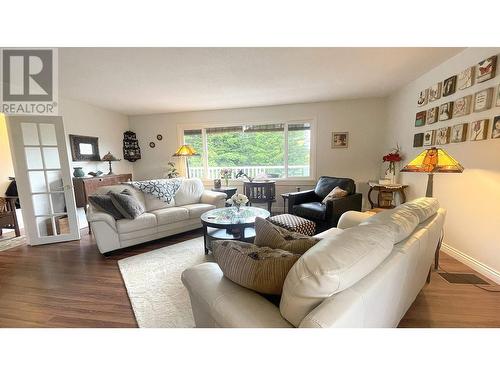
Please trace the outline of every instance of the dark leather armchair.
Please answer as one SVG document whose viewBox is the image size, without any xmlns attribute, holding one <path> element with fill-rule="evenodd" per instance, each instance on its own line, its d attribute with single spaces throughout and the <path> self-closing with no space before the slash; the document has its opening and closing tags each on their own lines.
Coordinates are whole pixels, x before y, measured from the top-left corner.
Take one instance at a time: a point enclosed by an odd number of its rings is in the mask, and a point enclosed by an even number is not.
<svg viewBox="0 0 500 375">
<path fill-rule="evenodd" d="M 321 176 L 313 190 L 303 191 L 302 192 L 290 193 L 288 203 L 288 212 L 301 217 L 314 221 L 316 224 L 316 231 L 320 232 L 336 226 L 341 215 L 345 212 L 350 210 L 361 211 L 362 205 L 362 194 L 356 192 L 356 186 L 354 180 L 347 178 L 339 178 L 335 177 Z M 326 204 L 322 204 L 322 200 L 337 186 L 348 192 L 348 196 L 328 200 Z"/>
</svg>

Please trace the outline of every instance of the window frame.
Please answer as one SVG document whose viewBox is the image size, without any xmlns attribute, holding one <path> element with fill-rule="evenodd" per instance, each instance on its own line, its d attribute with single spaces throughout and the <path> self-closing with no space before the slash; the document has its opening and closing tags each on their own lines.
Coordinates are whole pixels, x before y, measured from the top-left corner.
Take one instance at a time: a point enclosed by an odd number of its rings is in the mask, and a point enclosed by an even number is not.
<svg viewBox="0 0 500 375">
<path fill-rule="evenodd" d="M 177 127 L 178 144 L 184 144 L 184 131 L 189 130 L 201 130 L 203 149 L 202 157 L 203 171 L 203 181 L 207 182 L 212 180 L 207 178 L 208 174 L 208 149 L 207 134 L 206 129 L 211 128 L 237 126 L 252 126 L 270 124 L 284 124 L 284 151 L 284 166 L 286 177 L 276 178 L 272 180 L 281 181 L 308 181 L 315 180 L 316 176 L 316 118 L 309 118 L 290 120 L 283 120 L 249 121 L 221 122 L 198 123 L 188 124 L 178 124 Z M 310 124 L 310 154 L 309 167 L 310 175 L 302 177 L 296 176 L 288 177 L 288 125 L 298 123 L 306 123 Z M 185 170 L 185 165 L 182 166 Z"/>
</svg>

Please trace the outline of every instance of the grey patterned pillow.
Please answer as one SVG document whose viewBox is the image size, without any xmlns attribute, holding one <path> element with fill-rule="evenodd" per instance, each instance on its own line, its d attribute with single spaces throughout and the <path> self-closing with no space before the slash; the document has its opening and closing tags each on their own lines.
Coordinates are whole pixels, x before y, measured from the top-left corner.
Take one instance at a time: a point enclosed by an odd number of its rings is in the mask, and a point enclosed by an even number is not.
<svg viewBox="0 0 500 375">
<path fill-rule="evenodd" d="M 272 249 L 268 247 L 259 247 L 253 244 L 238 241 L 228 240 L 214 241 L 212 244 L 214 257 L 225 277 L 226 277 L 237 284 L 260 293 L 274 295 L 281 295 L 285 279 L 290 269 L 299 258 L 299 255 L 295 254 L 279 249 Z"/>
<path fill-rule="evenodd" d="M 302 233 L 293 232 L 277 226 L 265 219 L 256 216 L 255 225 L 256 236 L 255 239 L 254 244 L 258 246 L 266 246 L 275 249 L 282 249 L 295 254 L 302 254 L 317 243 L 320 239 L 315 238 L 301 234 Z"/>
<path fill-rule="evenodd" d="M 107 194 L 97 195 L 90 195 L 88 198 L 89 202 L 97 209 L 106 213 L 110 214 L 115 220 L 119 220 L 125 217 L 117 209 L 114 205 L 108 192 Z"/>
<path fill-rule="evenodd" d="M 128 189 L 124 189 L 121 193 L 109 192 L 110 197 L 113 204 L 120 213 L 127 219 L 134 219 L 144 213 L 145 209 L 143 205 L 132 195 Z"/>
</svg>

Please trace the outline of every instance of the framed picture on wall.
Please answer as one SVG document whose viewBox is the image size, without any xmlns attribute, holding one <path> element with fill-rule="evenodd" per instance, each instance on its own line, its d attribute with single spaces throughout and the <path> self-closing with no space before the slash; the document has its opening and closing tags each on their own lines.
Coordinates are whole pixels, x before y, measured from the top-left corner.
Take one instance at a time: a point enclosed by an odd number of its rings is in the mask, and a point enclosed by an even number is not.
<svg viewBox="0 0 500 375">
<path fill-rule="evenodd" d="M 428 89 L 426 89 L 420 92 L 418 97 L 417 104 L 419 106 L 423 106 L 427 104 L 428 100 Z"/>
<path fill-rule="evenodd" d="M 334 148 L 346 148 L 348 147 L 349 137 L 349 133 L 347 132 L 333 132 L 332 134 L 332 138 L 331 147 Z"/>
<path fill-rule="evenodd" d="M 453 109 L 453 118 L 462 116 L 470 114 L 471 109 L 472 95 L 469 95 L 458 99 L 454 102 Z"/>
<path fill-rule="evenodd" d="M 426 122 L 426 112 L 428 111 L 421 111 L 416 114 L 415 122 L 415 126 L 417 127 L 424 126 Z"/>
<path fill-rule="evenodd" d="M 427 117 L 426 122 L 428 124 L 432 124 L 438 121 L 439 109 L 439 107 L 435 107 L 428 109 L 426 117 Z"/>
<path fill-rule="evenodd" d="M 442 82 L 440 82 L 434 85 L 429 88 L 429 102 L 431 102 L 437 100 L 441 98 L 442 88 Z"/>
<path fill-rule="evenodd" d="M 453 110 L 453 102 L 447 102 L 449 103 L 442 104 L 439 108 L 439 121 L 444 121 L 448 120 L 452 118 Z"/>
<path fill-rule="evenodd" d="M 443 82 L 443 97 L 446 96 L 453 95 L 451 94 L 455 93 L 456 89 L 457 75 L 450 77 Z"/>
<path fill-rule="evenodd" d="M 496 139 L 500 139 L 500 116 L 496 116 L 493 121 L 492 131 L 491 138 Z"/>
<path fill-rule="evenodd" d="M 496 106 L 499 107 L 500 107 L 500 84 L 497 89 L 496 102 Z"/>
<path fill-rule="evenodd" d="M 453 126 L 451 130 L 451 137 L 450 141 L 453 143 L 458 143 L 466 141 L 468 125 L 467 123 L 462 123 L 464 124 L 458 124 Z"/>
<path fill-rule="evenodd" d="M 457 89 L 462 90 L 472 86 L 474 81 L 474 70 L 475 66 L 467 68 L 458 74 L 457 83 Z"/>
<path fill-rule="evenodd" d="M 436 132 L 436 145 L 444 145 L 449 143 L 450 137 L 450 127 L 442 127 L 444 128 L 437 129 Z"/>
<path fill-rule="evenodd" d="M 474 99 L 474 112 L 479 112 L 487 110 L 491 108 L 493 93 L 493 88 L 489 88 L 476 93 Z"/>
<path fill-rule="evenodd" d="M 470 136 L 470 140 L 473 141 L 485 140 L 487 137 L 488 128 L 489 120 L 487 119 L 482 119 L 484 120 L 480 120 L 472 122 L 471 122 L 470 126 L 471 130 Z"/>
<path fill-rule="evenodd" d="M 416 133 L 415 135 L 414 133 L 413 147 L 422 147 L 423 145 L 423 141 L 424 133 Z"/>
<path fill-rule="evenodd" d="M 477 68 L 476 75 L 476 79 L 477 83 L 486 81 L 495 77 L 497 60 L 497 56 L 496 55 L 482 61 L 478 63 Z"/>
<path fill-rule="evenodd" d="M 435 145 L 435 130 L 430 130 L 425 132 L 424 131 L 424 135 L 423 146 L 431 146 Z"/>
</svg>

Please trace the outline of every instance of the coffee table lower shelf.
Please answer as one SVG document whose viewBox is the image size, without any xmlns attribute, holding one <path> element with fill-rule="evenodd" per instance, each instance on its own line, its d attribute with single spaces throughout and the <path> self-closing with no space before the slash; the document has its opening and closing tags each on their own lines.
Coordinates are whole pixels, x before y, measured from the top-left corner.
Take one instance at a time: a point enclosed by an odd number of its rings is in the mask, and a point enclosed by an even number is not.
<svg viewBox="0 0 500 375">
<path fill-rule="evenodd" d="M 255 238 L 255 229 L 252 227 L 224 229 L 226 228 L 212 228 L 207 226 L 203 228 L 205 229 L 204 237 L 204 241 L 205 251 L 206 255 L 211 249 L 211 242 L 215 240 L 235 240 L 253 243 Z"/>
</svg>

